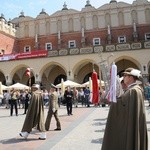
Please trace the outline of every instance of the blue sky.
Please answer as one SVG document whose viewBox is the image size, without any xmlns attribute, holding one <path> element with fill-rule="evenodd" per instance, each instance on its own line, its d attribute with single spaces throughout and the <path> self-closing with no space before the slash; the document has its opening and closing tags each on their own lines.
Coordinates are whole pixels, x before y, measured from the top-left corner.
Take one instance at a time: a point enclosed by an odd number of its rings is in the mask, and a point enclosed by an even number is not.
<svg viewBox="0 0 150 150">
<path fill-rule="evenodd" d="M 41 11 L 44 8 L 46 12 L 50 15 L 56 12 L 57 11 L 62 9 L 63 7 L 64 2 L 66 2 L 68 9 L 75 9 L 80 11 L 85 6 L 86 2 L 86 0 L 3 0 L 5 1 L 1 2 L 0 9 L 0 14 L 2 13 L 6 19 L 7 20 L 12 19 L 19 16 L 21 11 L 23 11 L 26 17 L 27 16 L 36 17 Z M 103 5 L 110 2 L 112 0 L 104 0 L 106 1 L 100 0 L 90 0 L 90 4 L 96 8 L 98 8 Z M 122 1 L 127 3 L 132 4 L 133 0 L 121 0 Z M 116 1 L 120 2 L 120 0 L 119 0 Z"/>
</svg>

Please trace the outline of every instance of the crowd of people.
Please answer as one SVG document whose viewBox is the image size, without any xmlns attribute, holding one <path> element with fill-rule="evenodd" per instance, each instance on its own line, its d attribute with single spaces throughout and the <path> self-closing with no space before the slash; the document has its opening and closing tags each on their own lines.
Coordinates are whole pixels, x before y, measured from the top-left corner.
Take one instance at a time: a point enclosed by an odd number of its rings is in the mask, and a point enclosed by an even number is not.
<svg viewBox="0 0 150 150">
<path fill-rule="evenodd" d="M 10 109 L 10 116 L 13 116 L 13 110 L 15 107 L 15 113 L 17 117 L 18 115 L 18 109 L 23 108 L 24 110 L 24 114 L 26 114 L 29 104 L 31 98 L 31 94 L 29 90 L 28 89 L 22 90 L 20 90 L 12 88 L 11 90 L 5 90 L 3 94 L 3 104 L 5 105 L 6 109 Z"/>
<path fill-rule="evenodd" d="M 39 140 L 45 140 L 46 138 L 46 131 L 50 131 L 49 130 L 52 117 L 53 115 L 56 121 L 56 129 L 53 130 L 57 131 L 61 130 L 61 125 L 58 114 L 59 100 L 61 93 L 57 93 L 61 91 L 59 89 L 57 92 L 55 85 L 51 84 L 50 90 L 49 93 L 45 90 L 43 91 L 41 90 L 39 85 L 37 84 L 33 84 L 31 89 L 32 91 L 31 96 L 31 100 L 23 126 L 21 132 L 20 131 L 20 136 L 26 139 L 32 131 L 32 129 L 36 127 L 37 130 L 39 130 L 40 134 Z M 63 98 L 64 100 L 65 98 L 67 111 L 68 116 L 73 115 L 72 110 L 72 106 L 74 101 L 75 107 L 78 107 L 78 92 L 76 88 L 75 88 L 72 90 L 69 85 L 65 90 Z M 45 122 L 44 119 L 44 105 L 48 106 L 48 110 Z M 88 102 L 87 105 L 89 105 Z"/>
<path fill-rule="evenodd" d="M 78 107 L 80 101 L 82 107 L 90 107 L 91 101 L 91 92 L 88 86 L 79 89 L 75 87 L 71 88 L 70 86 L 67 86 L 64 93 L 59 89 L 54 86 L 56 85 L 51 84 L 50 90 L 45 90 L 47 89 L 42 90 L 38 84 L 32 84 L 31 91 L 27 90 L 21 90 L 21 91 L 13 89 L 9 91 L 4 91 L 4 102 L 6 109 L 10 109 L 10 116 L 13 116 L 13 110 L 15 107 L 15 113 L 18 117 L 18 108 L 23 108 L 26 115 L 24 123 L 21 131 L 20 136 L 26 139 L 31 132 L 34 127 L 41 133 L 39 139 L 44 140 L 46 139 L 46 131 L 49 131 L 50 126 L 51 122 L 52 116 L 54 116 L 56 123 L 56 131 L 61 129 L 61 124 L 58 113 L 58 109 L 62 104 L 66 104 L 67 115 L 69 116 L 73 115 L 72 107 Z M 142 150 L 147 150 L 147 135 L 146 120 L 144 108 L 144 101 L 145 99 L 149 101 L 149 107 L 150 105 L 150 84 L 147 84 L 143 87 L 136 82 L 140 77 L 140 71 L 132 68 L 127 68 L 123 74 L 123 79 L 121 82 L 122 88 L 124 92 L 120 97 L 118 97 L 117 103 L 111 103 L 104 136 L 102 147 L 102 150 L 108 150 L 112 148 L 118 149 L 122 148 L 122 145 L 127 146 L 131 149 L 139 144 L 139 140 L 144 139 L 144 142 L 141 143 Z M 99 92 L 100 96 L 100 103 L 103 102 L 106 97 L 105 88 Z M 47 116 L 44 118 L 44 106 L 48 108 Z M 126 133 L 129 129 L 138 135 L 136 136 L 131 133 Z M 111 135 L 115 135 L 116 138 L 112 140 Z M 126 130 L 122 130 L 122 126 L 124 126 Z M 138 122 L 134 122 L 136 118 Z M 128 137 L 128 140 L 123 138 Z M 129 138 L 133 136 L 135 138 Z M 125 140 L 128 143 L 124 143 Z M 119 114 L 117 113 L 119 110 Z M 131 144 L 130 139 L 132 142 Z M 115 143 L 118 142 L 118 144 Z M 132 143 L 135 142 L 135 144 Z"/>
<path fill-rule="evenodd" d="M 10 116 L 14 115 L 13 114 L 13 110 L 15 107 L 15 113 L 17 117 L 18 115 L 18 109 L 22 108 L 24 109 L 24 113 L 22 114 L 26 114 L 30 102 L 31 96 L 31 91 L 27 90 L 29 89 L 23 90 L 17 90 L 13 88 L 14 89 L 9 90 L 5 90 L 3 93 L 3 99 L 1 103 L 1 105 L 5 105 L 6 110 L 7 109 L 10 109 Z M 80 102 L 81 106 L 90 107 L 91 101 L 91 92 L 88 86 L 87 86 L 84 88 L 77 88 L 75 87 L 71 88 L 70 86 L 66 87 L 64 94 L 61 90 L 61 88 L 57 88 L 58 100 L 58 106 L 64 105 L 68 106 L 66 92 L 68 90 L 72 91 L 71 92 L 71 106 L 78 107 L 78 106 Z M 106 107 L 104 106 L 109 103 L 106 96 L 105 89 L 103 86 L 101 91 L 100 89 L 99 95 L 100 93 L 100 99 L 98 105 L 98 106 L 102 105 L 102 107 Z M 43 102 L 45 107 L 48 107 L 49 103 L 49 99 L 50 91 L 46 90 L 48 89 L 44 89 L 42 90 L 43 98 Z M 150 107 L 150 83 L 146 83 L 144 89 L 145 100 L 148 100 Z M 123 90 L 125 89 L 125 85 L 122 79 L 121 82 Z"/>
<path fill-rule="evenodd" d="M 20 90 L 12 88 L 11 90 L 6 90 L 3 92 L 3 96 L 2 105 L 4 105 L 6 109 L 10 109 L 10 116 L 14 115 L 13 114 L 13 110 L 15 109 L 15 113 L 17 117 L 18 115 L 18 109 L 24 109 L 24 114 L 26 114 L 30 102 L 31 96 L 31 91 L 27 90 L 29 89 L 21 90 Z M 84 90 L 82 87 L 79 91 L 76 87 L 72 88 L 68 87 L 66 87 L 66 92 L 68 88 L 69 89 L 70 89 L 72 93 L 71 100 L 71 104 L 75 106 L 73 107 L 78 107 L 79 102 L 81 102 L 82 106 L 86 106 L 89 107 L 90 103 L 90 91 L 88 87 L 87 86 Z M 61 89 L 57 89 L 58 99 L 58 106 L 60 107 L 61 104 L 68 104 L 66 100 L 67 100 L 66 94 L 62 93 Z M 47 107 L 49 104 L 50 95 L 50 91 L 49 91 L 45 89 L 43 91 L 42 89 L 43 98 L 43 102 L 45 107 Z"/>
<path fill-rule="evenodd" d="M 56 121 L 56 129 L 54 130 L 61 130 L 61 125 L 58 114 L 58 108 L 62 105 L 60 104 L 65 104 L 66 106 L 67 114 L 68 116 L 73 115 L 72 110 L 73 105 L 78 108 L 79 102 L 81 102 L 82 106 L 90 107 L 90 91 L 88 87 L 79 89 L 75 87 L 71 88 L 70 86 L 67 86 L 63 94 L 61 90 L 61 89 L 56 88 L 55 85 L 51 84 L 50 90 L 42 89 L 41 90 L 40 85 L 36 84 L 32 84 L 31 90 L 20 90 L 12 88 L 11 90 L 7 90 L 3 92 L 3 105 L 4 105 L 6 109 L 10 110 L 10 116 L 14 116 L 14 109 L 15 111 L 15 115 L 18 116 L 18 110 L 20 109 L 24 109 L 24 113 L 22 114 L 26 114 L 25 121 L 24 121 L 22 129 L 20 133 L 20 136 L 26 139 L 32 131 L 33 128 L 35 128 L 41 132 L 39 139 L 44 140 L 46 139 L 46 131 L 48 131 L 49 130 L 52 116 L 54 116 Z M 48 110 L 47 115 L 45 118 L 44 115 L 44 106 L 49 109 Z"/>
</svg>

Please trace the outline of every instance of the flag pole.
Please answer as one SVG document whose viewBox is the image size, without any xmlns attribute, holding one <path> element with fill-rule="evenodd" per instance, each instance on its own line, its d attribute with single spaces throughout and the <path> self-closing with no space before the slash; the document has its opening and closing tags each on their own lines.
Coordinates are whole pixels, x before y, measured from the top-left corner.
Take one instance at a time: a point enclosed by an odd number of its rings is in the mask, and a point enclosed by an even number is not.
<svg viewBox="0 0 150 150">
<path fill-rule="evenodd" d="M 31 76 L 29 76 L 29 86 L 31 89 Z"/>
</svg>

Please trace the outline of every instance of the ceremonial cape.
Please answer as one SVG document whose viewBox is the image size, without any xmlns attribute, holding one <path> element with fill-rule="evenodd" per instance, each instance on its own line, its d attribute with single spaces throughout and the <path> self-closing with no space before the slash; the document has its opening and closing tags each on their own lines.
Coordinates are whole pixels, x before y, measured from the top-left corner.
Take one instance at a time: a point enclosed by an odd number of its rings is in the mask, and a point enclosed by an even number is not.
<svg viewBox="0 0 150 150">
<path fill-rule="evenodd" d="M 131 87 L 117 100 L 117 103 L 113 103 L 111 104 L 109 112 L 105 131 L 103 140 L 102 149 L 100 150 L 148 150 L 148 138 L 147 133 L 146 120 L 144 104 L 143 93 L 141 88 L 139 85 L 135 85 Z"/>
<path fill-rule="evenodd" d="M 31 101 L 27 112 L 27 113 L 24 123 L 22 130 L 22 132 L 29 132 L 29 133 L 31 132 L 33 127 L 34 127 L 38 128 L 36 129 L 42 132 L 46 131 L 45 130 L 44 113 L 43 98 L 42 93 L 40 90 L 38 90 L 32 93 Z"/>
</svg>

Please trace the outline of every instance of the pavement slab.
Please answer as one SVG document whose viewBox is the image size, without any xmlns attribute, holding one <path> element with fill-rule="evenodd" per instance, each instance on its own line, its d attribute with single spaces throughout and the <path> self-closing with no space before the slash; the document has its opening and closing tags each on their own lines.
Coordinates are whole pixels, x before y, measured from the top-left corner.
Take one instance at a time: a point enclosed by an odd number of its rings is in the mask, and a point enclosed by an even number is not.
<svg viewBox="0 0 150 150">
<path fill-rule="evenodd" d="M 0 106 L 0 150 L 100 150 L 101 148 L 108 113 L 109 109 L 109 106 L 103 107 L 98 107 L 92 106 L 88 108 L 87 107 L 83 107 L 79 105 L 78 109 L 73 107 L 73 115 L 69 116 L 67 115 L 66 106 L 61 106 L 59 110 L 59 116 L 62 128 L 62 131 L 53 131 L 56 127 L 56 123 L 53 116 L 50 127 L 50 130 L 46 132 L 47 138 L 46 140 L 39 140 L 39 133 L 35 128 L 26 140 L 19 136 L 19 132 L 21 131 L 22 127 L 25 117 L 23 114 L 24 110 L 19 108 L 19 116 L 10 116 L 10 110 Z M 150 139 L 150 108 L 146 100 L 145 104 L 148 133 Z M 45 119 L 47 114 L 48 109 L 45 107 Z M 149 144 L 150 147 L 150 141 Z"/>
</svg>

